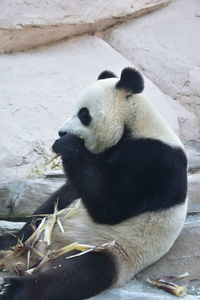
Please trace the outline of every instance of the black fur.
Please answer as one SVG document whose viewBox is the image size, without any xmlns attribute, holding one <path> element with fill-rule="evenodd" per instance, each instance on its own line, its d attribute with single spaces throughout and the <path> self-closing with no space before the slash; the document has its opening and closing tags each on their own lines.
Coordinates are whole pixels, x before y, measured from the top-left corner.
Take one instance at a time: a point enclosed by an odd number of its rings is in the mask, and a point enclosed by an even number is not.
<svg viewBox="0 0 200 300">
<path fill-rule="evenodd" d="M 80 120 L 83 125 L 88 126 L 91 122 L 92 119 L 89 112 L 88 108 L 84 107 L 80 109 L 78 113 L 78 116 Z"/>
<path fill-rule="evenodd" d="M 17 238 L 18 232 L 15 233 L 11 235 L 12 234 L 5 234 L 1 236 L 0 237 L 0 250 L 6 250 L 15 245 L 16 245 L 17 241 Z"/>
<path fill-rule="evenodd" d="M 66 259 L 66 255 L 58 257 L 51 265 L 48 270 L 38 273 L 36 273 L 31 276 L 10 278 L 6 278 L 4 283 L 0 290 L 0 292 L 5 289 L 4 295 L 0 296 L 0 300 L 76 300 L 85 299 L 93 296 L 110 287 L 117 278 L 116 275 L 116 267 L 112 256 L 108 253 L 98 253 L 93 252 L 74 258 Z"/>
<path fill-rule="evenodd" d="M 61 137 L 67 133 L 64 131 L 58 131 L 59 136 Z"/>
<path fill-rule="evenodd" d="M 134 94 L 140 93 L 143 91 L 144 87 L 144 81 L 142 75 L 136 70 L 132 68 L 126 68 L 122 70 L 121 77 L 116 86 L 117 89 L 123 89 Z"/>
<path fill-rule="evenodd" d="M 64 168 L 68 177 L 76 188 L 94 221 L 106 224 L 116 224 L 126 219 L 148 211 L 156 211 L 169 208 L 184 201 L 187 193 L 187 174 L 186 176 L 187 162 L 186 157 L 182 149 L 178 148 L 174 148 L 160 141 L 152 139 L 130 138 L 123 138 L 117 145 L 100 155 L 95 155 L 89 152 L 84 146 L 84 141 L 75 135 L 67 134 L 56 141 L 53 147 L 54 151 L 61 154 Z"/>
<path fill-rule="evenodd" d="M 113 72 L 105 70 L 106 71 L 104 71 L 98 76 L 98 80 L 106 79 L 109 78 L 113 78 L 117 77 Z"/>
</svg>

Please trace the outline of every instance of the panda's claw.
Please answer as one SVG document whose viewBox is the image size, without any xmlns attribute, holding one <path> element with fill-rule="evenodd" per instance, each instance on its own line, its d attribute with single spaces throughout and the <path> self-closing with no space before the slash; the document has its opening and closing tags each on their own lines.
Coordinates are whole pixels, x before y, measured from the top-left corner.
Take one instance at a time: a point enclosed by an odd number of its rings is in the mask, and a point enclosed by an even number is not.
<svg viewBox="0 0 200 300">
<path fill-rule="evenodd" d="M 8 288 L 12 285 L 6 281 L 7 280 L 1 277 L 0 278 L 0 300 L 8 299 L 6 298 L 5 298 L 7 294 L 8 290 Z"/>
<path fill-rule="evenodd" d="M 0 300 L 2 295 L 3 296 L 6 292 L 7 288 L 7 286 L 5 286 L 5 281 L 1 276 L 0 279 Z"/>
<path fill-rule="evenodd" d="M 0 294 L 1 294 L 4 283 L 4 280 L 1 276 L 0 278 Z"/>
</svg>

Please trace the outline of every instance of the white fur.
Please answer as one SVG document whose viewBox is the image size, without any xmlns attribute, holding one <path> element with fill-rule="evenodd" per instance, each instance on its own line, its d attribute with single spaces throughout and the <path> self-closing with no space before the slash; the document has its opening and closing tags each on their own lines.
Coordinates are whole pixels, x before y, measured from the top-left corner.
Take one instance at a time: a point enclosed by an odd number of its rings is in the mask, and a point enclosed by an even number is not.
<svg viewBox="0 0 200 300">
<path fill-rule="evenodd" d="M 133 95 L 133 101 L 131 101 L 132 110 L 136 111 L 134 124 L 130 119 L 129 124 L 130 128 L 133 128 L 135 136 L 140 137 L 157 139 L 173 147 L 177 147 L 184 148 L 180 140 L 177 136 L 165 121 L 156 108 L 152 106 L 149 100 L 144 98 L 142 94 L 137 95 Z"/>
</svg>

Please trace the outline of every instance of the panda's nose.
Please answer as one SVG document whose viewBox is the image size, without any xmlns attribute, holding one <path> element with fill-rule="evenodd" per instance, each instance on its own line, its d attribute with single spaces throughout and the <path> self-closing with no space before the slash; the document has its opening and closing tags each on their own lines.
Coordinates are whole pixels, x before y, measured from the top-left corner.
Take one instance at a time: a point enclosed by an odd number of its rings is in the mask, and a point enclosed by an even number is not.
<svg viewBox="0 0 200 300">
<path fill-rule="evenodd" d="M 61 137 L 66 134 L 66 131 L 60 131 L 62 130 L 58 131 L 59 136 Z"/>
</svg>

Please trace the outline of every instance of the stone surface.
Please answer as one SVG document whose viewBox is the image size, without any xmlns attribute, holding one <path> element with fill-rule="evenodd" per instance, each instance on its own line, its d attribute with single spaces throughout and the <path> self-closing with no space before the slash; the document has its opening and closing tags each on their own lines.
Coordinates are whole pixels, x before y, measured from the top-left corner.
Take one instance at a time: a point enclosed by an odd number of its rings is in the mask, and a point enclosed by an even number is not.
<svg viewBox="0 0 200 300">
<path fill-rule="evenodd" d="M 185 148 L 188 160 L 188 172 L 189 170 L 188 177 L 188 196 L 189 200 L 188 213 L 192 214 L 196 213 L 200 213 L 200 140 L 190 140 L 185 143 Z"/>
<path fill-rule="evenodd" d="M 187 155 L 188 161 L 188 168 L 190 172 L 200 172 L 200 140 L 190 140 L 185 143 L 185 147 Z"/>
<path fill-rule="evenodd" d="M 187 155 L 188 161 L 188 168 L 189 172 L 188 177 L 188 193 L 189 201 L 188 212 L 191 214 L 196 213 L 200 213 L 200 140 L 190 140 L 185 143 L 185 147 Z"/>
<path fill-rule="evenodd" d="M 47 44 L 74 35 L 80 35 L 84 33 L 93 33 L 97 31 L 101 31 L 128 18 L 133 18 L 159 8 L 167 4 L 171 0 L 126 0 L 122 1 L 114 0 L 111 2 L 99 0 L 94 1 L 90 0 L 75 0 L 71 1 L 61 0 L 44 1 L 36 0 L 29 1 L 17 0 L 1 0 L 0 5 L 0 53 L 25 50 Z"/>
<path fill-rule="evenodd" d="M 200 173 L 195 173 L 197 174 L 190 174 L 188 177 L 188 193 L 189 201 L 188 212 L 192 214 L 193 213 L 199 213 L 200 215 Z"/>
<path fill-rule="evenodd" d="M 96 37 L 85 36 L 66 42 L 62 42 L 53 46 L 23 53 L 13 54 L 5 54 L 0 56 L 0 71 L 3 75 L 0 84 L 0 117 L 1 121 L 0 132 L 0 183 L 14 180 L 31 175 L 44 172 L 44 162 L 48 160 L 51 146 L 57 137 L 57 131 L 60 126 L 73 110 L 73 104 L 76 100 L 77 95 L 81 90 L 94 81 L 103 70 L 110 69 L 119 76 L 123 67 L 131 66 L 131 63 L 117 52 L 105 42 Z M 146 87 L 144 93 L 153 102 L 170 126 L 178 133 L 179 127 L 177 116 L 185 119 L 184 114 L 177 109 L 173 109 L 173 100 L 166 100 L 165 96 L 150 80 L 146 79 L 145 82 Z"/>
<path fill-rule="evenodd" d="M 14 222 L 4 221 L 0 221 L 0 234 L 1 234 L 18 230 L 22 228 L 25 223 L 21 222 Z"/>
<path fill-rule="evenodd" d="M 133 279 L 127 284 L 120 288 L 116 289 L 112 289 L 92 298 L 89 299 L 92 300 L 108 300 L 106 299 L 113 300 L 165 300 L 172 300 L 179 299 L 174 296 L 164 291 L 151 286 L 149 284 L 139 280 Z M 186 294 L 182 299 L 187 300 L 196 300 L 200 299 L 200 298 L 196 298 L 199 296 Z"/>
<path fill-rule="evenodd" d="M 186 120 L 179 118 L 180 125 L 182 126 L 182 135 L 184 139 L 194 139 L 200 137 L 200 62 L 199 58 L 200 40 L 200 4 L 199 0 L 176 0 L 166 7 L 162 9 L 125 24 L 116 27 L 108 32 L 105 38 L 113 47 L 126 57 L 140 69 L 155 83 L 160 87 L 162 91 L 181 102 L 189 110 L 195 114 L 196 118 Z"/>
<path fill-rule="evenodd" d="M 190 294 L 200 295 L 200 246 L 200 215 L 196 216 L 192 216 L 187 218 L 184 228 L 181 233 L 177 240 L 169 252 L 162 259 L 139 274 L 137 276 L 138 279 L 146 279 L 147 277 L 152 278 L 157 278 L 162 277 L 168 275 L 174 275 L 182 274 L 189 271 L 190 276 L 181 281 L 185 285 L 186 285 Z"/>
<path fill-rule="evenodd" d="M 51 179 L 39 178 L 37 179 L 30 179 L 7 182 L 0 185 L 0 201 L 1 207 L 0 212 L 0 216 L 5 218 L 6 216 L 11 217 L 23 216 L 27 216 L 31 214 L 54 192 L 60 187 L 64 184 L 65 180 L 64 178 L 55 178 Z"/>
</svg>

